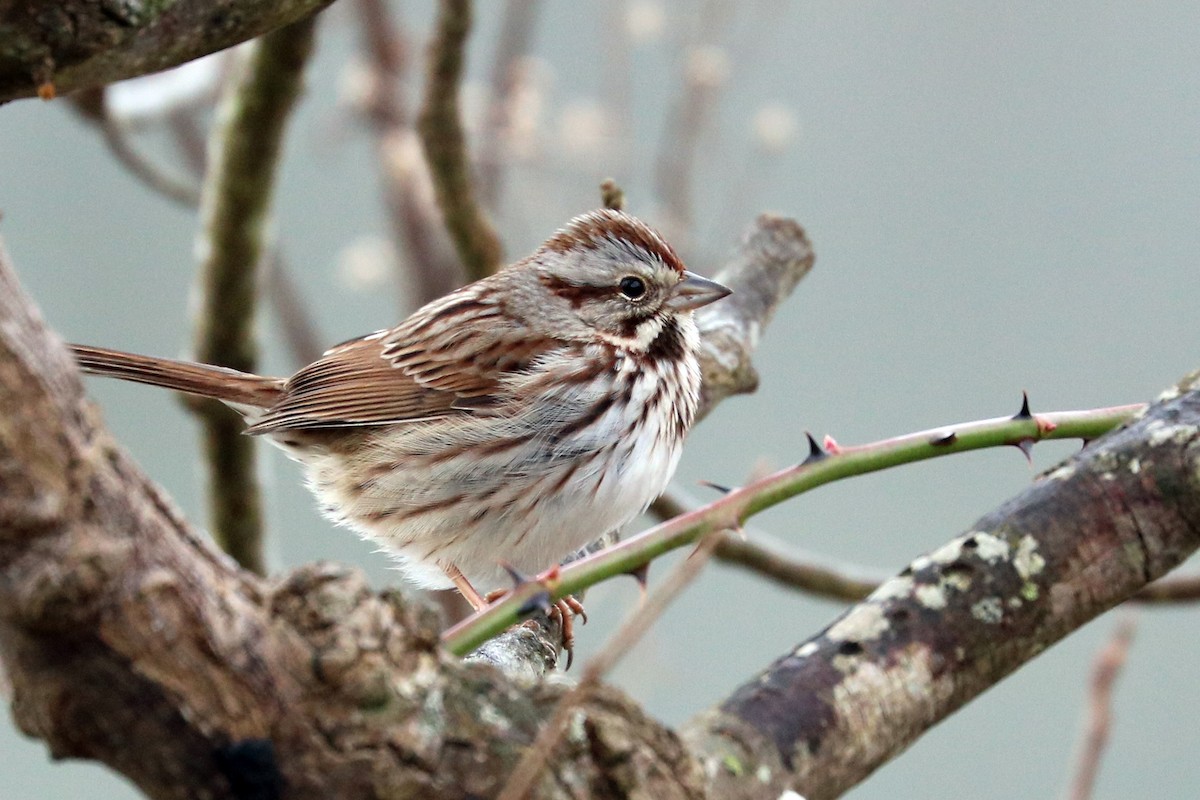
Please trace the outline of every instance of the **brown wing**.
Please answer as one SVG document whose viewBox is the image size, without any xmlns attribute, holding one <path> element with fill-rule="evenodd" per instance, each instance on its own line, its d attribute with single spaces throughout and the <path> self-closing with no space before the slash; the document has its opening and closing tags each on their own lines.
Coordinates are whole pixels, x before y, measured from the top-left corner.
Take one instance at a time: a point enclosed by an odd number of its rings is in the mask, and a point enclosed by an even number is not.
<svg viewBox="0 0 1200 800">
<path fill-rule="evenodd" d="M 531 360 L 554 344 L 530 335 L 503 315 L 497 303 L 465 291 L 451 295 L 420 310 L 394 330 L 374 334 L 339 345 L 286 381 L 283 398 L 247 431 L 258 435 L 288 429 L 377 425 L 439 418 L 462 413 L 479 413 L 498 403 L 503 375 L 526 368 Z"/>
</svg>

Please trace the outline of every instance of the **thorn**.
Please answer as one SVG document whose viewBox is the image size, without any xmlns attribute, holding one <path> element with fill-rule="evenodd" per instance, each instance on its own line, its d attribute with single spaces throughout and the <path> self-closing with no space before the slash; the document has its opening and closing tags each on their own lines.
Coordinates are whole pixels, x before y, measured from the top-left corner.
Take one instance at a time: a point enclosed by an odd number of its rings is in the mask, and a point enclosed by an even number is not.
<svg viewBox="0 0 1200 800">
<path fill-rule="evenodd" d="M 722 494 L 727 494 L 733 490 L 729 487 L 706 480 L 699 480 L 698 484 L 705 487 L 713 489 Z"/>
<path fill-rule="evenodd" d="M 523 618 L 532 615 L 536 610 L 548 616 L 551 612 L 553 605 L 550 598 L 551 596 L 548 590 L 542 589 L 523 602 L 517 609 L 518 616 Z"/>
<path fill-rule="evenodd" d="M 805 464 L 816 462 L 826 458 L 828 454 L 824 451 L 810 432 L 806 431 L 805 434 L 809 444 L 809 453 L 802 463 Z"/>
<path fill-rule="evenodd" d="M 1080 449 L 1081 451 L 1085 449 L 1090 445 L 1093 440 L 1088 438 L 1081 439 L 1081 444 Z"/>
<path fill-rule="evenodd" d="M 636 580 L 644 598 L 647 589 L 648 583 L 649 563 L 646 563 L 631 570 L 626 573 Z"/>
<path fill-rule="evenodd" d="M 937 447 L 953 445 L 957 440 L 957 433 L 953 431 L 934 436 L 929 442 L 931 445 Z"/>
<path fill-rule="evenodd" d="M 835 455 L 843 451 L 842 449 L 836 440 L 831 436 L 827 434 L 824 438 L 822 443 L 825 451 L 829 454 L 833 454 Z"/>
<path fill-rule="evenodd" d="M 1021 409 L 1011 418 L 1015 420 L 1032 419 L 1032 415 L 1030 411 L 1029 401 L 1027 392 L 1023 390 L 1022 393 L 1023 399 Z"/>
<path fill-rule="evenodd" d="M 528 576 L 518 570 L 508 562 L 501 560 L 498 565 L 507 572 L 514 584 L 514 590 L 528 583 L 532 582 Z"/>
<path fill-rule="evenodd" d="M 1017 442 L 1015 446 L 1023 453 L 1027 461 L 1031 467 L 1033 466 L 1032 457 L 1032 451 L 1034 443 L 1034 440 L 1029 438 L 1024 438 Z"/>
<path fill-rule="evenodd" d="M 548 615 L 551 609 L 550 592 L 544 585 L 545 576 L 539 576 L 536 580 L 531 578 L 518 570 L 506 561 L 499 561 L 499 565 L 507 572 L 514 584 L 513 592 L 524 586 L 533 583 L 543 584 L 541 589 L 521 604 L 517 610 L 518 616 L 524 618 L 538 611 Z"/>
</svg>

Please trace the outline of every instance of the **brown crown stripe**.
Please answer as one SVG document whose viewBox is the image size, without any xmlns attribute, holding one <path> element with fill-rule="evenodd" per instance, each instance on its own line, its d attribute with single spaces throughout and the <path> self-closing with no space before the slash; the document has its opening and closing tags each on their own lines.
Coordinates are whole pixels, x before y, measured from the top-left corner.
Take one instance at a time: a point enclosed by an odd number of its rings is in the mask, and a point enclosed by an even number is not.
<svg viewBox="0 0 1200 800">
<path fill-rule="evenodd" d="M 595 249 L 601 247 L 606 239 L 626 243 L 643 251 L 660 260 L 667 266 L 681 273 L 685 268 L 672 247 L 648 226 L 631 216 L 616 211 L 598 211 L 574 219 L 565 228 L 554 235 L 543 245 L 543 249 L 558 253 L 565 253 L 580 247 Z"/>
</svg>

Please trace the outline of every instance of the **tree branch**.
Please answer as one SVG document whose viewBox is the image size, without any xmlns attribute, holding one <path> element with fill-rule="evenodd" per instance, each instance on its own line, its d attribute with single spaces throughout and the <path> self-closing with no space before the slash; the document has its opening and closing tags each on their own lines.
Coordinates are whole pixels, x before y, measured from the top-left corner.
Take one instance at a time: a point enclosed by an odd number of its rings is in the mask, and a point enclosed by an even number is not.
<svg viewBox="0 0 1200 800">
<path fill-rule="evenodd" d="M 1138 419 L 1099 440 L 937 550 L 919 559 L 821 632 L 782 657 L 715 708 L 687 725 L 683 734 L 696 753 L 706 753 L 711 795 L 732 798 L 764 796 L 745 793 L 745 783 L 727 765 L 738 764 L 737 772 L 770 774 L 773 791 L 791 788 L 812 800 L 837 796 L 910 745 L 929 728 L 1055 642 L 1183 562 L 1200 544 L 1200 395 L 1195 374 Z"/>
<path fill-rule="evenodd" d="M 1094 659 L 1089 685 L 1085 725 L 1078 748 L 1074 773 L 1067 795 L 1068 800 L 1090 800 L 1112 727 L 1112 698 L 1115 684 L 1124 666 L 1137 626 L 1136 615 L 1126 614 L 1120 618 L 1109 640 Z"/>
<path fill-rule="evenodd" d="M 285 125 L 302 84 L 303 70 L 312 48 L 316 20 L 310 18 L 269 34 L 257 42 L 243 78 L 234 86 L 222 114 L 224 121 L 214 133 L 217 154 L 206 179 L 202 201 L 203 256 L 200 268 L 201 306 L 196 322 L 196 360 L 253 373 L 258 353 L 253 334 L 258 268 L 267 247 L 266 225 Z M 217 542 L 245 567 L 263 574 L 261 507 L 254 465 L 254 441 L 242 433 L 244 425 L 239 415 L 216 401 L 197 401 L 190 404 L 202 418 L 209 483 L 209 501 L 212 533 Z"/>
<path fill-rule="evenodd" d="M 37 96 L 45 98 L 164 70 L 227 48 L 302 19 L 325 7 L 331 0 L 240 0 L 235 4 L 225 0 L 165 0 L 158 2 L 97 3 L 92 0 L 66 0 L 53 3 L 5 3 L 0 20 L 0 104 L 18 98 Z"/>
<path fill-rule="evenodd" d="M 501 265 L 502 252 L 499 238 L 475 196 L 459 106 L 459 88 L 465 60 L 465 46 L 472 22 L 472 6 L 470 0 L 441 0 L 435 29 L 430 47 L 425 97 L 418 127 L 445 223 L 470 280 L 476 280 L 492 273 Z"/>
<path fill-rule="evenodd" d="M 463 284 L 464 272 L 442 219 L 428 165 L 423 156 L 420 142 L 411 122 L 404 95 L 404 73 L 409 60 L 409 45 L 384 0 L 358 0 L 357 9 L 369 65 L 370 83 L 363 109 L 375 136 L 383 193 L 393 238 L 397 245 L 398 265 L 415 285 L 415 297 L 402 297 L 402 307 L 417 307 L 444 295 Z"/>
<path fill-rule="evenodd" d="M 437 646 L 439 622 L 431 609 L 396 592 L 372 593 L 360 573 L 331 564 L 312 564 L 271 583 L 238 568 L 187 528 L 175 508 L 98 426 L 67 352 L 32 309 L 0 250 L 0 535 L 0 655 L 11 683 L 15 721 L 26 734 L 44 739 L 55 756 L 90 758 L 113 766 L 152 798 L 239 798 L 250 784 L 277 798 L 283 785 L 290 799 L 492 796 L 566 689 L 514 681 L 491 669 L 447 657 Z M 580 733 L 569 736 L 538 787 L 538 798 L 567 798 L 571 786 L 599 795 L 616 787 L 651 791 L 662 800 L 700 799 L 701 776 L 675 737 L 616 691 L 601 685 L 575 711 Z"/>
<path fill-rule="evenodd" d="M 153 798 L 236 797 L 249 782 L 286 789 L 295 798 L 495 795 L 564 692 L 561 684 L 520 684 L 489 668 L 448 658 L 436 647 L 438 623 L 431 611 L 396 592 L 373 594 L 359 574 L 334 565 L 312 565 L 270 583 L 237 568 L 188 530 L 175 509 L 99 428 L 64 349 L 33 311 L 0 253 L 0 543 L 0 654 L 12 685 L 14 717 L 25 733 L 45 739 L 56 756 L 92 758 L 112 765 Z M 601 685 L 586 694 L 533 795 L 540 798 L 624 795 L 772 800 L 789 787 L 810 798 L 834 797 L 909 744 L 927 728 L 1063 636 L 1185 559 L 1200 543 L 1200 395 L 1194 377 L 1124 429 L 1105 437 L 934 553 L 926 556 L 684 730 L 686 746 L 615 691 Z"/>
</svg>

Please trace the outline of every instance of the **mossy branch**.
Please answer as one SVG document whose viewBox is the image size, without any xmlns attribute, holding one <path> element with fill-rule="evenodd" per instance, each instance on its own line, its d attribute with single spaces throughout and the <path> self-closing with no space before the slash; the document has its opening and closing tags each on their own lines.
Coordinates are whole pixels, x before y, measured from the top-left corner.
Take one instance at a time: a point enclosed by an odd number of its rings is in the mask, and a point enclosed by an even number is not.
<svg viewBox="0 0 1200 800">
<path fill-rule="evenodd" d="M 267 250 L 267 224 L 286 122 L 301 88 L 304 68 L 313 47 L 315 21 L 311 17 L 263 37 L 256 43 L 245 71 L 224 102 L 210 148 L 214 155 L 204 186 L 202 200 L 202 259 L 199 269 L 199 312 L 196 320 L 195 357 L 200 361 L 252 372 L 256 368 L 257 348 L 253 331 L 259 266 Z M 243 566 L 261 574 L 266 570 L 262 548 L 262 512 L 255 466 L 255 441 L 243 435 L 243 425 L 237 414 L 212 400 L 192 404 L 202 418 L 209 485 L 210 527 L 215 540 Z"/>
</svg>

